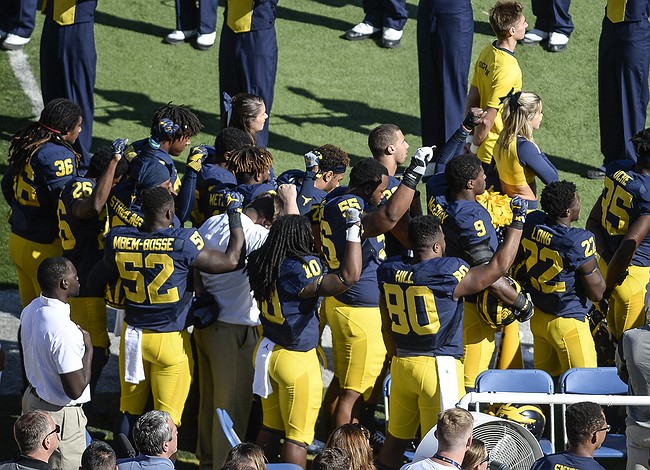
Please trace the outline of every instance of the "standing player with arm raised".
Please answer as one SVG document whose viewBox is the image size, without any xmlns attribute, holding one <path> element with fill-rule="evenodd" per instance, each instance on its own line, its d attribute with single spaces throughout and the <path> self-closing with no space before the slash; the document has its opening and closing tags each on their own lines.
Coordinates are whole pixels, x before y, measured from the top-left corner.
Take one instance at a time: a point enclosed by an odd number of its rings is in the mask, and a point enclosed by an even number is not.
<svg viewBox="0 0 650 470">
<path fill-rule="evenodd" d="M 319 339 L 318 305 L 320 296 L 336 295 L 344 292 L 359 279 L 362 270 L 360 224 L 360 210 L 348 207 L 345 214 L 346 224 L 346 250 L 338 272 L 325 274 L 318 256 L 311 252 L 312 236 L 309 220 L 303 216 L 291 215 L 279 218 L 273 225 L 263 246 L 250 255 L 248 269 L 251 287 L 259 306 L 263 331 L 256 358 L 256 379 L 253 385 L 256 393 L 261 394 L 264 418 L 264 425 L 258 436 L 257 441 L 271 461 L 280 453 L 281 461 L 294 463 L 306 469 L 307 445 L 313 441 L 315 425 L 320 407 L 323 385 L 316 349 Z M 268 354 L 264 368 L 260 364 L 262 354 Z M 280 449 L 280 439 L 283 435 L 284 443 Z M 260 386 L 265 381 L 270 388 Z"/>
<path fill-rule="evenodd" d="M 431 198 L 428 203 L 430 212 L 441 219 L 446 241 L 446 255 L 461 258 L 472 267 L 486 264 L 491 260 L 499 245 L 497 234 L 493 226 L 491 216 L 475 198 L 485 192 L 486 178 L 480 160 L 474 155 L 465 154 L 453 158 L 446 166 L 445 172 L 448 188 L 446 195 Z M 479 314 L 476 295 L 469 295 L 464 298 L 463 307 L 464 311 L 463 330 L 465 386 L 469 389 L 474 388 L 476 377 L 489 367 L 495 348 L 495 326 L 487 323 Z M 511 305 L 520 312 L 519 317 L 520 321 L 525 321 L 532 313 L 532 305 L 523 294 L 519 293 L 504 279 L 498 279 L 489 288 L 491 293 L 507 305 Z"/>
<path fill-rule="evenodd" d="M 384 234 L 395 226 L 410 207 L 417 184 L 420 180 L 433 153 L 431 148 L 425 147 L 418 150 L 405 171 L 401 184 L 386 204 L 378 206 L 388 182 L 387 169 L 374 159 L 362 159 L 351 171 L 350 184 L 345 194 L 325 200 L 321 206 L 320 221 L 322 250 L 325 263 L 330 271 L 335 272 L 340 269 L 340 262 L 346 251 L 344 236 L 345 212 L 349 207 L 365 211 L 362 217 L 363 235 L 363 271 L 359 282 L 343 294 L 324 299 L 322 309 L 332 330 L 335 378 L 333 391 L 340 387 L 336 398 L 331 391 L 327 396 L 325 403 L 333 417 L 333 426 L 351 422 L 354 416 L 353 408 L 361 395 L 368 400 L 376 380 L 382 369 L 386 351 L 380 333 L 379 293 L 376 282 L 376 269 L 384 258 Z"/>
<path fill-rule="evenodd" d="M 380 302 L 385 340 L 392 358 L 391 367 L 392 384 L 388 436 L 379 456 L 378 468 L 382 470 L 399 469 L 406 446 L 415 437 L 419 425 L 423 436 L 435 425 L 434 418 L 440 410 L 452 407 L 464 393 L 463 366 L 461 359 L 463 352 L 462 324 L 463 318 L 461 297 L 478 293 L 507 273 L 515 257 L 516 247 L 519 242 L 527 208 L 525 201 L 517 198 L 512 200 L 514 221 L 505 240 L 488 263 L 472 267 L 460 258 L 444 256 L 446 244 L 441 222 L 437 217 L 429 215 L 415 218 L 409 222 L 408 233 L 414 257 L 394 257 L 384 262 L 378 270 L 377 275 L 381 293 Z"/>
<path fill-rule="evenodd" d="M 63 189 L 60 196 L 57 213 L 59 226 L 59 234 L 62 242 L 63 254 L 75 265 L 80 281 L 80 291 L 78 296 L 70 299 L 71 320 L 90 333 L 94 351 L 91 386 L 91 393 L 93 392 L 103 368 L 109 357 L 109 340 L 107 330 L 106 305 L 103 297 L 92 297 L 87 288 L 88 276 L 95 265 L 102 259 L 105 233 L 107 229 L 107 214 L 105 206 L 111 189 L 126 172 L 128 165 L 122 155 L 127 141 L 116 139 L 110 149 L 104 148 L 93 155 L 86 175 L 73 177 Z"/>
<path fill-rule="evenodd" d="M 134 420 L 142 414 L 151 393 L 154 409 L 168 411 L 175 424 L 179 425 L 190 385 L 193 361 L 187 328 L 191 319 L 187 317 L 193 295 L 187 278 L 191 268 L 213 273 L 232 271 L 240 265 L 244 239 L 240 218 L 241 196 L 231 193 L 230 214 L 230 239 L 226 252 L 203 250 L 204 240 L 196 229 L 170 228 L 174 218 L 174 206 L 173 197 L 166 188 L 157 187 L 142 192 L 143 225 L 139 228 L 127 226 L 114 228 L 107 234 L 103 261 L 91 274 L 98 283 L 107 278 L 120 278 L 125 295 L 125 324 L 122 331 L 120 349 L 120 375 L 121 389 L 120 410 L 124 413 L 119 430 L 127 435 Z"/>
<path fill-rule="evenodd" d="M 479 157 L 488 175 L 488 184 L 492 183 L 487 168 L 492 162 L 494 146 L 503 127 L 501 115 L 501 98 L 507 95 L 510 90 L 519 91 L 522 87 L 522 73 L 514 53 L 517 42 L 523 38 L 528 25 L 523 14 L 523 7 L 520 2 L 508 1 L 499 1 L 490 11 L 489 22 L 498 39 L 482 50 L 476 63 L 466 104 L 466 114 L 471 108 L 479 107 L 487 111 L 478 124 L 475 126 L 473 136 L 469 146 L 469 151 Z"/>
<path fill-rule="evenodd" d="M 605 274 L 606 287 L 605 298 L 610 300 L 607 318 L 608 328 L 617 341 L 625 330 L 643 325 L 645 307 L 644 302 L 650 275 L 650 129 L 645 129 L 634 136 L 632 140 L 637 153 L 637 161 L 627 160 L 618 160 L 607 167 L 603 193 L 596 202 L 587 222 L 587 228 L 596 234 L 596 246 L 601 259 L 601 268 Z"/>
<path fill-rule="evenodd" d="M 517 256 L 515 276 L 525 287 L 535 306 L 535 314 L 531 320 L 531 328 L 534 338 L 534 367 L 544 370 L 554 377 L 558 377 L 571 367 L 597 367 L 594 341 L 586 318 L 591 302 L 600 302 L 606 285 L 598 268 L 594 235 L 587 230 L 570 226 L 579 219 L 580 207 L 580 198 L 573 183 L 567 181 L 553 182 L 545 187 L 541 195 L 542 210 L 529 214 Z"/>
</svg>

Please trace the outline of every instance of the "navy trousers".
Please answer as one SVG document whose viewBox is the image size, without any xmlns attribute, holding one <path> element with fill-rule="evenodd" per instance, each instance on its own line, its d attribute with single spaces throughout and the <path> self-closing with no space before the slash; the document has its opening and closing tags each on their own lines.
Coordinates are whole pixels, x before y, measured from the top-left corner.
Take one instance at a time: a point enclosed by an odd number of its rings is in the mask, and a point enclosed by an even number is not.
<svg viewBox="0 0 650 470">
<path fill-rule="evenodd" d="M 220 101 L 222 121 L 222 126 L 226 125 L 226 119 L 222 99 L 224 91 L 232 96 L 242 92 L 246 92 L 258 95 L 264 100 L 266 111 L 269 116 L 262 131 L 257 133 L 257 146 L 268 147 L 268 130 L 274 95 L 274 88 L 277 68 L 278 52 L 276 33 L 274 26 L 270 28 L 241 33 L 235 33 L 225 24 L 221 32 L 219 47 L 219 63 Z"/>
<path fill-rule="evenodd" d="M 406 0 L 363 0 L 363 7 L 365 15 L 364 22 L 379 28 L 385 27 L 394 29 L 399 31 L 403 30 L 408 18 L 408 11 L 406 7 Z"/>
<path fill-rule="evenodd" d="M 470 0 L 420 0 L 418 9 L 417 34 L 422 142 L 425 146 L 435 145 L 440 149 L 462 123 L 467 90 L 469 68 L 471 63 L 472 44 L 474 27 L 472 6 Z"/>
<path fill-rule="evenodd" d="M 91 148 L 94 110 L 94 93 L 97 57 L 94 39 L 94 22 L 88 22 L 62 26 L 50 18 L 46 17 L 44 24 L 40 50 L 41 85 L 44 104 L 56 98 L 66 98 L 78 104 L 81 108 L 83 120 L 81 132 L 77 141 L 78 147 L 83 157 L 79 167 L 82 172 L 89 166 Z"/>
<path fill-rule="evenodd" d="M 176 28 L 178 30 L 184 31 L 197 29 L 199 34 L 208 34 L 216 31 L 217 17 L 217 8 L 218 0 L 199 0 L 197 5 L 197 0 L 176 0 L 176 13 L 177 17 Z"/>
<path fill-rule="evenodd" d="M 553 32 L 559 32 L 569 36 L 574 31 L 574 26 L 569 11 L 571 0 L 532 0 L 532 11 L 536 18 L 535 24 L 535 28 L 541 31 L 550 33 Z"/>
<path fill-rule="evenodd" d="M 21 37 L 30 38 L 35 27 L 35 18 L 38 7 L 38 0 L 0 0 L 0 30 L 17 35 Z"/>
<path fill-rule="evenodd" d="M 612 23 L 606 16 L 603 20 L 599 46 L 598 77 L 600 131 L 601 147 L 605 165 L 620 159 L 631 159 L 636 161 L 636 154 L 630 139 L 633 135 L 645 128 L 647 106 L 649 101 L 648 76 L 650 64 L 650 25 L 648 21 Z"/>
</svg>

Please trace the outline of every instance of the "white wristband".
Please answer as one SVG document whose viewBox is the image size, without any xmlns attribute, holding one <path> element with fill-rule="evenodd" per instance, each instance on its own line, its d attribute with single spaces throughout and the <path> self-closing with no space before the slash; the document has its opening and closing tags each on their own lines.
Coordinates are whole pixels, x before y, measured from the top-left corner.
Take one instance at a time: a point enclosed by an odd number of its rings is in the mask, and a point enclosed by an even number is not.
<svg viewBox="0 0 650 470">
<path fill-rule="evenodd" d="M 472 142 L 470 145 L 470 149 L 469 149 L 472 154 L 476 155 L 478 150 L 479 146 L 476 145 Z"/>
<path fill-rule="evenodd" d="M 473 134 L 468 134 L 465 140 L 466 143 L 473 143 L 473 138 L 474 138 Z"/>
<path fill-rule="evenodd" d="M 361 242 L 360 232 L 361 234 L 361 227 L 355 224 L 346 229 L 346 240 L 350 242 L 354 242 L 359 243 Z"/>
</svg>

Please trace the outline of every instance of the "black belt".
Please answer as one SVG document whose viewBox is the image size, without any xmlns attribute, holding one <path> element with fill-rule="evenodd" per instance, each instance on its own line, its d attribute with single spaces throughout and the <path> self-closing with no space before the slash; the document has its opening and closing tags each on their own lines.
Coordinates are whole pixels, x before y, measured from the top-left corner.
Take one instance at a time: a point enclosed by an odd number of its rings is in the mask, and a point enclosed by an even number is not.
<svg viewBox="0 0 650 470">
<path fill-rule="evenodd" d="M 62 406 L 60 405 L 55 405 L 43 399 L 37 394 L 36 389 L 32 386 L 30 384 L 30 392 L 32 395 L 40 400 L 53 406 Z M 72 405 L 63 405 L 63 407 L 79 407 L 83 405 L 81 404 L 76 404 Z"/>
</svg>

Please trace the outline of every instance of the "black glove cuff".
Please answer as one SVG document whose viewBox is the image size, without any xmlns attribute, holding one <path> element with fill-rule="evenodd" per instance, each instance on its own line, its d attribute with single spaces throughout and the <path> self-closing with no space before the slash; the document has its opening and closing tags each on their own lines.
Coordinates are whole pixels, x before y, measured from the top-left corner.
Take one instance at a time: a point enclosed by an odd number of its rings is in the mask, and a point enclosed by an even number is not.
<svg viewBox="0 0 650 470">
<path fill-rule="evenodd" d="M 519 230 L 523 230 L 524 224 L 521 220 L 513 220 L 510 225 L 509 227 L 512 229 Z"/>
<path fill-rule="evenodd" d="M 519 293 L 515 301 L 512 305 L 513 308 L 517 310 L 521 311 L 525 310 L 529 302 L 528 298 L 523 294 Z"/>
<path fill-rule="evenodd" d="M 402 180 L 402 184 L 413 190 L 415 190 L 422 176 L 414 171 L 409 167 L 404 171 Z"/>
</svg>

